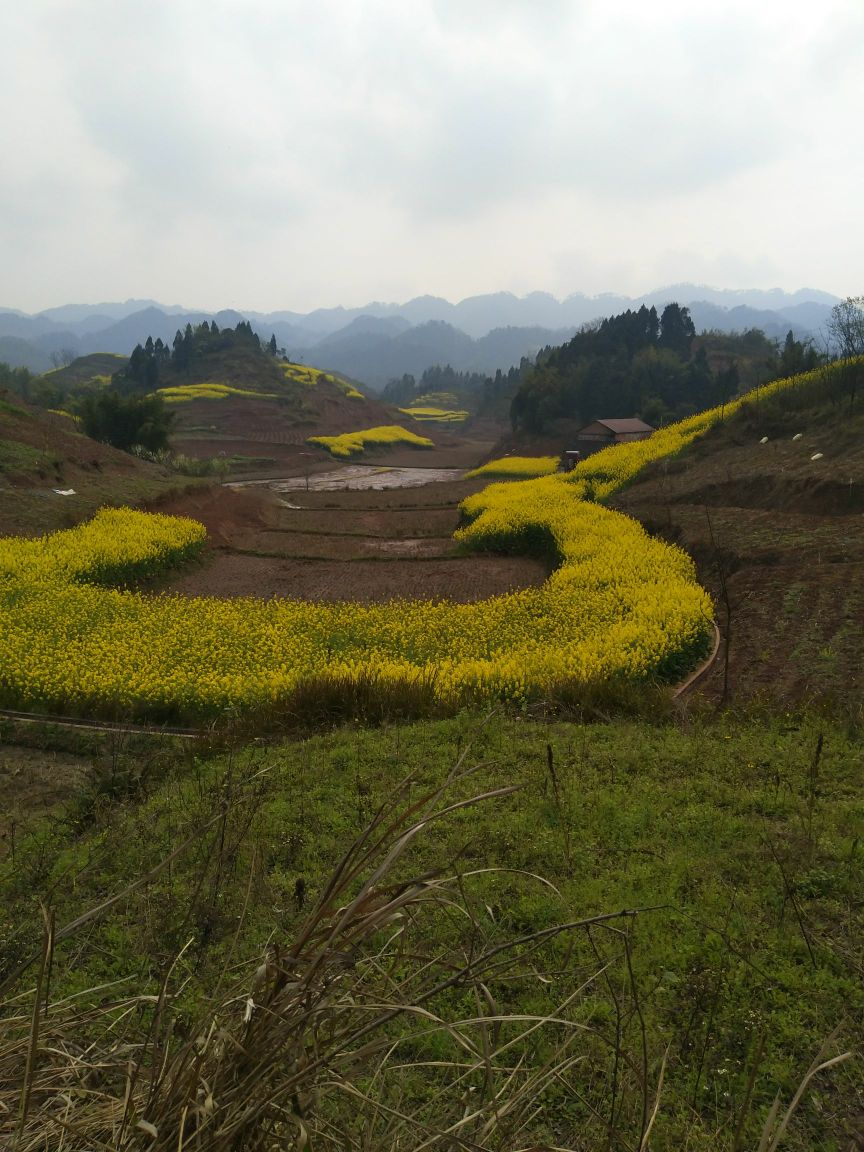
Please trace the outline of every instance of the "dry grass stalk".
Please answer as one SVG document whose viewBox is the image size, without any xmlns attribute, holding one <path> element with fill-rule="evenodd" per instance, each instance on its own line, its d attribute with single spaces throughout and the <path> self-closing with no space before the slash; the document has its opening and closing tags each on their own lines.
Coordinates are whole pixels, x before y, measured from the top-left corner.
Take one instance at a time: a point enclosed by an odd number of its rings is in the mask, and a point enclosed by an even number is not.
<svg viewBox="0 0 864 1152">
<path fill-rule="evenodd" d="M 578 1018 L 578 1003 L 609 966 L 600 959 L 547 1012 L 514 1014 L 499 1007 L 498 996 L 517 982 L 548 983 L 539 969 L 544 948 L 563 936 L 637 915 L 633 911 L 590 917 L 502 941 L 496 925 L 475 914 L 465 890 L 473 874 L 454 876 L 426 873 L 402 879 L 405 855 L 426 827 L 464 807 L 507 795 L 512 788 L 499 788 L 448 804 L 444 793 L 469 775 L 459 764 L 443 787 L 413 802 L 409 782 L 371 821 L 337 866 L 294 940 L 273 943 L 258 968 L 247 965 L 224 993 L 220 986 L 192 1028 L 184 1027 L 170 972 L 157 995 L 116 996 L 117 988 L 97 989 L 48 1004 L 46 988 L 54 948 L 53 927 L 46 931 L 36 987 L 0 1008 L 0 1142 L 17 1152 L 56 1148 L 68 1152 L 107 1148 L 154 1152 L 321 1148 L 336 1149 L 516 1149 L 530 1146 L 543 1128 L 546 1095 L 571 1095 L 575 1070 L 606 1041 Z M 113 897 L 56 934 L 63 938 L 114 905 Z"/>
</svg>

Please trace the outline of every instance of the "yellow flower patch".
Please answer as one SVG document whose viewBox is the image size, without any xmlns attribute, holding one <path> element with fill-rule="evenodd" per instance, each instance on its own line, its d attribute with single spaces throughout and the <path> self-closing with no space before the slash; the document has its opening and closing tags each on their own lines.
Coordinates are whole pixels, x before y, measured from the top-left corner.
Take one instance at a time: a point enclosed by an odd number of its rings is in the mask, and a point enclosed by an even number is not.
<svg viewBox="0 0 864 1152">
<path fill-rule="evenodd" d="M 471 478 L 479 476 L 487 476 L 491 478 L 514 479 L 527 479 L 551 474 L 556 471 L 558 464 L 558 459 L 553 456 L 534 457 L 514 456 L 509 456 L 496 459 L 466 473 L 466 478 Z"/>
<path fill-rule="evenodd" d="M 221 383 L 212 382 L 165 387 L 157 390 L 157 395 L 161 395 L 165 402 L 170 404 L 185 403 L 197 400 L 222 400 L 232 396 L 267 398 L 275 398 L 277 394 L 238 388 Z"/>
<path fill-rule="evenodd" d="M 674 454 L 749 398 L 745 398 L 663 429 L 647 440 L 606 449 L 582 461 L 572 472 L 492 485 L 462 503 L 468 524 L 457 533 L 466 548 L 545 553 L 558 565 L 543 585 L 471 604 L 407 601 L 369 605 L 151 596 L 104 586 L 126 583 L 192 556 L 204 543 L 204 528 L 191 520 L 106 509 L 86 525 L 35 540 L 0 538 L 0 701 L 9 706 L 108 712 L 118 715 L 205 718 L 235 709 L 277 704 L 306 680 L 375 683 L 382 690 L 420 680 L 447 706 L 500 699 L 526 701 L 617 677 L 675 679 L 708 647 L 713 610 L 709 596 L 697 583 L 693 562 L 680 549 L 648 537 L 637 522 L 594 502 L 632 479 L 647 462 Z M 356 433 L 360 444 L 424 440 L 396 427 Z M 790 384 L 780 380 L 760 390 L 763 397 Z M 352 442 L 351 436 L 320 439 Z"/>
<path fill-rule="evenodd" d="M 420 448 L 433 448 L 435 444 L 431 440 L 397 426 L 380 426 L 360 431 L 333 436 L 318 436 L 308 438 L 306 442 L 323 447 L 335 457 L 342 458 L 362 454 L 367 446 L 394 446 L 401 443 Z"/>
</svg>

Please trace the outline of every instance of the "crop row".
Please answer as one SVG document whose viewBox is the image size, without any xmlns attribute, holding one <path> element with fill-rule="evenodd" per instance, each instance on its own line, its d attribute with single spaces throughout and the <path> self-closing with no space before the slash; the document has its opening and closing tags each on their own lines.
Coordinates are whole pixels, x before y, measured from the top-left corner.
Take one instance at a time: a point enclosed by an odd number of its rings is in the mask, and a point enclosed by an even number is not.
<svg viewBox="0 0 864 1152">
<path fill-rule="evenodd" d="M 824 382 L 827 373 L 839 376 L 843 365 L 834 365 L 790 378 L 776 380 L 720 406 L 704 411 L 655 431 L 649 439 L 610 446 L 590 455 L 569 472 L 551 477 L 555 485 L 565 485 L 582 497 L 601 501 L 632 480 L 645 466 L 654 461 L 675 456 L 696 439 L 718 423 L 736 413 L 742 406 L 768 400 L 777 394 L 793 388 L 802 389 Z M 520 478 L 520 472 L 536 476 L 554 473 L 557 464 L 552 457 L 523 458 L 503 457 L 492 461 L 468 474 Z M 490 490 L 486 490 L 463 505 L 469 516 L 473 514 L 472 509 L 481 507 L 480 499 Z M 510 486 L 505 486 L 499 498 L 509 501 Z"/>
<path fill-rule="evenodd" d="M 464 531 L 466 543 L 483 547 L 506 536 L 511 547 L 555 544 L 565 562 L 544 585 L 473 604 L 417 601 L 367 605 L 150 596 L 98 586 L 97 581 L 127 579 L 190 554 L 199 546 L 204 531 L 188 522 L 124 511 L 104 513 L 84 528 L 34 541 L 2 541 L 3 582 L 0 586 L 0 696 L 7 705 L 166 718 L 215 716 L 227 709 L 277 705 L 306 680 L 327 680 L 335 684 L 372 683 L 381 694 L 405 684 L 424 683 L 440 702 L 453 706 L 489 698 L 525 700 L 613 677 L 675 676 L 705 645 L 711 602 L 695 582 L 691 562 L 680 551 L 647 538 L 635 521 L 559 492 L 559 504 L 541 524 L 528 503 L 517 502 L 508 523 L 491 508 Z"/>
<path fill-rule="evenodd" d="M 237 388 L 223 383 L 215 382 L 202 383 L 163 387 L 157 390 L 157 395 L 161 396 L 167 404 L 186 403 L 198 400 L 221 400 L 233 396 L 261 398 L 271 399 L 276 397 L 276 393 Z"/>
<path fill-rule="evenodd" d="M 234 709 L 278 706 L 305 684 L 328 684 L 341 691 L 362 683 L 381 695 L 401 686 L 420 684 L 445 706 L 491 699 L 529 700 L 564 693 L 616 677 L 675 679 L 708 647 L 713 605 L 696 581 L 693 564 L 681 550 L 648 537 L 636 522 L 596 502 L 634 477 L 648 461 L 676 453 L 725 415 L 717 408 L 657 432 L 651 439 L 598 452 L 569 473 L 491 485 L 462 504 L 468 522 L 458 534 L 465 548 L 544 554 L 558 565 L 544 585 L 472 604 L 417 601 L 364 605 L 150 596 L 103 586 L 127 582 L 187 558 L 202 546 L 205 529 L 191 521 L 122 510 L 104 511 L 86 526 L 37 540 L 0 539 L 0 699 L 8 705 L 170 717 L 209 717 Z M 765 397 L 789 383 L 781 380 L 760 391 Z"/>
<path fill-rule="evenodd" d="M 469 417 L 469 411 L 462 409 L 445 409 L 433 406 L 411 406 L 397 409 L 399 412 L 419 422 L 448 423 L 462 423 Z"/>
<path fill-rule="evenodd" d="M 227 708 L 276 704 L 305 678 L 328 677 L 339 682 L 374 681 L 381 688 L 424 679 L 442 702 L 458 704 L 485 698 L 527 699 L 622 674 L 627 676 L 674 675 L 703 648 L 711 612 L 708 597 L 695 583 L 689 559 L 671 547 L 649 540 L 634 522 L 593 505 L 578 502 L 567 523 L 585 542 L 544 585 L 474 604 L 399 602 L 376 605 L 306 603 L 298 601 L 226 601 L 145 595 L 65 582 L 17 582 L 0 597 L 0 683 L 6 704 L 87 710 L 99 704 L 118 714 L 215 715 Z"/>
<path fill-rule="evenodd" d="M 321 383 L 332 383 L 350 399 L 365 399 L 364 395 L 349 381 L 342 377 L 311 366 L 286 362 L 280 364 L 285 379 L 309 388 L 317 387 Z"/>
</svg>

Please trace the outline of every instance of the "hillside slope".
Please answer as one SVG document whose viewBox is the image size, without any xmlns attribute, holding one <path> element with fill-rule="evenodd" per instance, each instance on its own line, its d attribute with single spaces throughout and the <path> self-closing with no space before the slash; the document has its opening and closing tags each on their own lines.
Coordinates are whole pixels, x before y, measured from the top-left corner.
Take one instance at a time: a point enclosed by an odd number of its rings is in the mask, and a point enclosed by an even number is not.
<svg viewBox="0 0 864 1152">
<path fill-rule="evenodd" d="M 34 408 L 6 393 L 0 393 L 0 535 L 35 535 L 71 526 L 92 515 L 102 505 L 133 504 L 158 497 L 178 485 L 178 477 L 164 468 L 119 451 L 81 434 L 69 417 Z M 75 490 L 73 495 L 60 495 L 57 490 Z"/>
<path fill-rule="evenodd" d="M 299 451 L 307 452 L 306 439 L 313 435 L 333 435 L 394 422 L 394 410 L 366 397 L 345 377 L 303 365 L 276 360 L 253 348 L 241 346 L 202 359 L 188 374 L 169 376 L 158 389 L 174 414 L 173 448 L 194 457 L 229 456 L 261 456 L 279 464 L 296 464 Z"/>
<path fill-rule="evenodd" d="M 824 372 L 821 384 L 753 405 L 711 432 L 677 460 L 655 464 L 614 501 L 614 506 L 640 519 L 652 531 L 682 545 L 697 559 L 702 579 L 716 599 L 718 620 L 725 634 L 731 629 L 727 697 L 736 702 L 767 698 L 784 703 L 813 700 L 859 709 L 864 701 L 860 657 L 864 616 L 864 406 L 846 386 L 837 389 L 837 369 Z M 714 699 L 723 697 L 723 654 L 703 689 Z"/>
</svg>

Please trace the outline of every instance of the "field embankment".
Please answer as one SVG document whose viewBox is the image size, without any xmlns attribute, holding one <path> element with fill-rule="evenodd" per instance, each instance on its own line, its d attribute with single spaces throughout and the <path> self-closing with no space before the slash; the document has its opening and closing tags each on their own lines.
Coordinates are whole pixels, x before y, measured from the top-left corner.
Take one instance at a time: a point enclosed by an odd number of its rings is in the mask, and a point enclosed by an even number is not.
<svg viewBox="0 0 864 1152">
<path fill-rule="evenodd" d="M 654 463 L 613 499 L 614 506 L 642 521 L 654 533 L 679 544 L 697 559 L 701 581 L 713 593 L 723 633 L 731 630 L 726 697 L 736 701 L 769 700 L 788 705 L 819 701 L 831 707 L 861 709 L 864 695 L 860 658 L 864 601 L 864 404 L 853 389 L 855 366 L 838 366 L 818 373 L 787 392 L 753 397 L 743 410 L 711 430 L 680 460 Z M 724 695 L 724 662 L 720 660 L 703 690 L 716 700 Z"/>
</svg>

